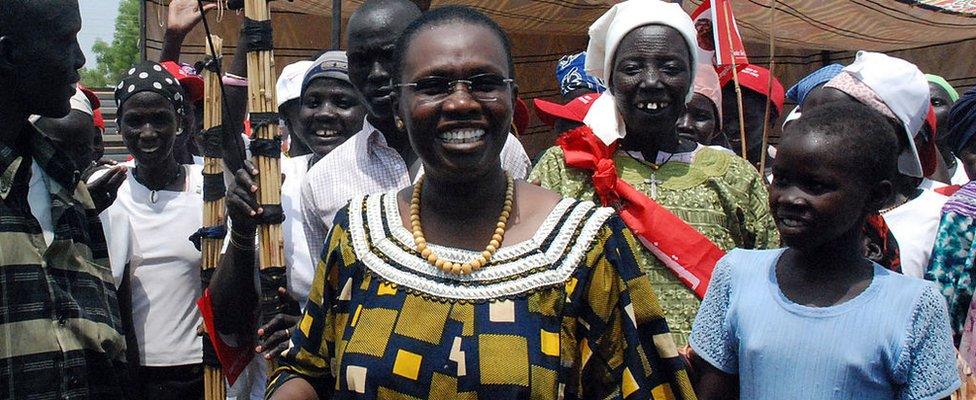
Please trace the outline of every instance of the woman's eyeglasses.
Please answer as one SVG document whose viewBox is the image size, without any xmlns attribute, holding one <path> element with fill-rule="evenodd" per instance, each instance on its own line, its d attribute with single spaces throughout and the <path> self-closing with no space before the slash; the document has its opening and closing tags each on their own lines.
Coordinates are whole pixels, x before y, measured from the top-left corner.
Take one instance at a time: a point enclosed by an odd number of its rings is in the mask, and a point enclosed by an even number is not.
<svg viewBox="0 0 976 400">
<path fill-rule="evenodd" d="M 459 84 L 463 84 L 469 95 L 481 102 L 494 102 L 504 95 L 509 86 L 514 80 L 510 78 L 504 78 L 495 74 L 481 74 L 464 79 L 452 80 L 445 77 L 430 77 L 422 78 L 414 82 L 396 85 L 401 88 L 411 88 L 420 102 L 441 102 L 454 92 Z"/>
</svg>

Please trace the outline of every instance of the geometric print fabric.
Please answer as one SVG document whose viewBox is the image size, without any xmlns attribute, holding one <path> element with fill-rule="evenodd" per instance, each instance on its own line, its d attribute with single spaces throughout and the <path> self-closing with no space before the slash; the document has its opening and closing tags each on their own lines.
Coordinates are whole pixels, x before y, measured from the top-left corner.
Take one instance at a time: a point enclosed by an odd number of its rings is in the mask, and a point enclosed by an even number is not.
<svg viewBox="0 0 976 400">
<path fill-rule="evenodd" d="M 322 398 L 357 399 L 516 399 L 604 398 L 618 391 L 626 398 L 685 399 L 695 398 L 659 307 L 644 306 L 657 304 L 644 276 L 630 255 L 628 232 L 618 219 L 591 205 L 586 217 L 577 222 L 581 226 L 591 218 L 600 219 L 597 230 L 588 238 L 581 237 L 582 229 L 553 230 L 572 235 L 572 246 L 587 246 L 586 255 L 565 282 L 490 301 L 461 301 L 436 297 L 382 280 L 361 262 L 352 248 L 348 212 L 344 209 L 338 216 L 314 280 L 305 316 L 269 386 L 269 394 L 290 378 L 302 377 L 313 383 Z M 578 201 L 563 211 L 567 216 L 586 203 Z M 632 295 L 642 297 L 639 308 L 629 300 Z M 544 251 L 549 239 L 537 250 Z M 372 203 L 381 208 L 384 202 Z"/>
</svg>

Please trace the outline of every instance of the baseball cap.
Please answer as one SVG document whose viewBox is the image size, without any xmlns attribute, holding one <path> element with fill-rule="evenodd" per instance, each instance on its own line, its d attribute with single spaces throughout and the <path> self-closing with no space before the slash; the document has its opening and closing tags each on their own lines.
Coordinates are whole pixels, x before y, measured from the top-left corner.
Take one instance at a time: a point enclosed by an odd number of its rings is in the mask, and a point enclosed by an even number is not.
<svg viewBox="0 0 976 400">
<path fill-rule="evenodd" d="M 773 77 L 771 91 L 769 85 L 770 70 L 756 65 L 749 64 L 745 65 L 737 66 L 738 72 L 738 79 L 741 86 L 749 89 L 765 96 L 769 99 L 776 108 L 778 114 L 782 116 L 785 98 L 785 89 L 777 78 Z M 735 79 L 731 66 L 725 66 L 718 72 L 720 81 L 723 88 Z"/>
<path fill-rule="evenodd" d="M 188 64 L 178 64 L 172 61 L 166 61 L 159 64 L 169 73 L 175 77 L 188 96 L 190 102 L 195 103 L 203 100 L 204 94 L 204 81 L 196 72 L 194 68 Z"/>
<path fill-rule="evenodd" d="M 533 103 L 535 107 L 537 115 L 542 122 L 553 127 L 557 119 L 564 119 L 582 123 L 587 113 L 595 100 L 600 97 L 600 93 L 590 93 L 578 97 L 563 105 L 539 99 L 533 99 Z"/>
<path fill-rule="evenodd" d="M 301 60 L 285 66 L 277 80 L 276 87 L 276 107 L 280 108 L 282 104 L 301 97 L 302 82 L 308 69 L 313 65 L 313 61 L 305 60 Z"/>
<path fill-rule="evenodd" d="M 899 171 L 909 176 L 920 177 L 925 176 L 919 152 L 914 143 L 914 138 L 920 131 L 931 108 L 928 81 L 916 65 L 902 59 L 875 52 L 859 51 L 856 56 L 855 61 L 843 69 L 872 89 L 902 123 L 908 136 L 909 148 L 899 156 Z"/>
</svg>

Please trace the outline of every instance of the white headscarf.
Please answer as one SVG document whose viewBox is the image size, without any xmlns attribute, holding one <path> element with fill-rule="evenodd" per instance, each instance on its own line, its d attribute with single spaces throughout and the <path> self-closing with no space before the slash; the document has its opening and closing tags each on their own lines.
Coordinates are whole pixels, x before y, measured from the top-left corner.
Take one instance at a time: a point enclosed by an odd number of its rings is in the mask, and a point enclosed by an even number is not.
<svg viewBox="0 0 976 400">
<path fill-rule="evenodd" d="M 690 17 L 679 5 L 658 0 L 629 0 L 614 5 L 590 26 L 586 63 L 585 68 L 586 72 L 609 83 L 615 55 L 618 45 L 627 34 L 637 28 L 648 25 L 661 25 L 674 28 L 680 33 L 688 47 L 690 79 L 685 101 L 690 101 L 693 95 L 693 84 L 696 73 L 697 57 L 697 32 Z M 596 100 L 583 121 L 604 143 L 609 144 L 624 137 L 626 132 L 622 118 L 616 108 L 613 96 L 607 91 Z"/>
</svg>

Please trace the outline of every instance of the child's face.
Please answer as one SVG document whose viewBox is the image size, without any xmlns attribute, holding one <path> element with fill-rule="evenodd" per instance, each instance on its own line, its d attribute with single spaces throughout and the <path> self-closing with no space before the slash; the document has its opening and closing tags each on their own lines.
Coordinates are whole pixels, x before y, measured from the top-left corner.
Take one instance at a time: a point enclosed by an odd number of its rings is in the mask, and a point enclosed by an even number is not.
<svg viewBox="0 0 976 400">
<path fill-rule="evenodd" d="M 770 208 L 784 244 L 799 249 L 815 249 L 849 232 L 855 227 L 859 229 L 868 199 L 870 190 L 863 185 L 849 151 L 843 151 L 841 140 L 814 132 L 788 136 L 780 145 L 773 166 L 774 179 L 770 187 Z"/>
</svg>

